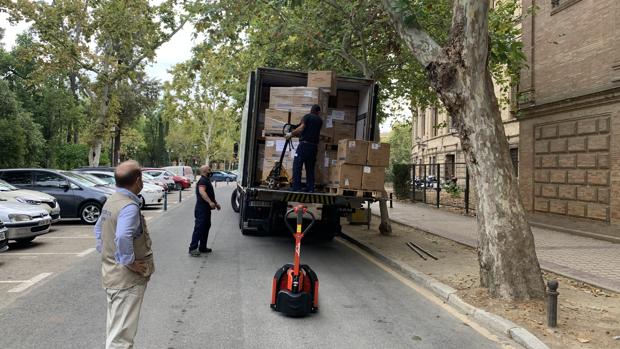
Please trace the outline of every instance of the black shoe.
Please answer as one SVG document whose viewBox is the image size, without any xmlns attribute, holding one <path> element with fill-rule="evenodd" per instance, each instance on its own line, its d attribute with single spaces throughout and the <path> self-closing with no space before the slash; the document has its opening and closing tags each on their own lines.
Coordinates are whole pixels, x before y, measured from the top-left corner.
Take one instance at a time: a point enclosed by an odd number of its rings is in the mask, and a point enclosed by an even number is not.
<svg viewBox="0 0 620 349">
<path fill-rule="evenodd" d="M 201 248 L 198 250 L 202 253 L 208 253 L 212 252 L 212 249 L 210 248 Z"/>
<path fill-rule="evenodd" d="M 200 255 L 200 251 L 198 249 L 194 249 L 189 251 L 189 255 L 193 257 L 199 257 Z"/>
</svg>

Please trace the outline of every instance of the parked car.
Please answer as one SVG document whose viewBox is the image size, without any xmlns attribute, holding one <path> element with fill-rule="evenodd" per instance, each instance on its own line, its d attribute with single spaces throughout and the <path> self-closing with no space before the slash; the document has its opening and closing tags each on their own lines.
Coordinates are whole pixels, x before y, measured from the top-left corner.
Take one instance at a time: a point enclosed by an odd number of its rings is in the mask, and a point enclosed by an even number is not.
<svg viewBox="0 0 620 349">
<path fill-rule="evenodd" d="M 60 206 L 55 198 L 52 196 L 41 192 L 28 190 L 20 189 L 0 179 L 0 199 L 6 199 L 7 201 L 11 201 L 25 203 L 33 205 L 38 205 L 47 210 L 52 220 L 52 223 L 57 223 L 61 217 L 60 211 L 61 212 Z"/>
<path fill-rule="evenodd" d="M 144 168 L 142 173 L 146 173 L 154 178 L 165 182 L 167 186 L 167 190 L 169 191 L 175 189 L 176 185 L 175 180 L 174 182 L 173 177 L 174 175 L 166 171 L 166 170 L 154 168 Z"/>
<path fill-rule="evenodd" d="M 5 252 L 8 248 L 8 230 L 5 226 L 1 220 L 0 223 L 0 252 Z"/>
<path fill-rule="evenodd" d="M 194 182 L 195 180 L 195 176 L 194 176 L 192 168 L 189 166 L 167 166 L 162 168 L 163 169 L 168 171 L 178 176 L 181 176 L 187 178 L 190 182 Z"/>
<path fill-rule="evenodd" d="M 36 237 L 48 233 L 51 226 L 51 218 L 48 213 L 44 208 L 18 202 L 0 201 L 0 221 L 4 222 L 4 225 L 7 229 L 7 238 L 21 243 L 26 243 L 31 241 Z"/>
<path fill-rule="evenodd" d="M 156 178 L 150 175 L 145 172 L 142 173 L 143 177 L 143 181 L 146 183 L 152 184 L 156 185 L 160 187 L 165 191 L 167 191 L 168 186 L 167 185 L 163 180 L 156 179 Z"/>
<path fill-rule="evenodd" d="M 234 174 L 230 174 L 223 171 L 212 171 L 212 175 L 209 179 L 213 182 L 232 182 L 236 181 L 236 177 Z"/>
<path fill-rule="evenodd" d="M 88 224 L 95 224 L 100 215 L 102 206 L 110 195 L 109 192 L 97 187 L 91 182 L 71 172 L 47 169 L 0 169 L 0 178 L 18 188 L 39 191 L 50 195 L 56 198 L 61 207 L 61 214 L 63 218 L 80 218 L 83 223 Z"/>
<path fill-rule="evenodd" d="M 145 182 L 142 190 L 139 195 L 142 201 L 142 207 L 145 207 L 149 205 L 161 204 L 163 200 L 164 193 L 164 189 L 157 185 Z M 115 178 L 113 172 L 93 171 L 82 171 L 81 174 L 90 178 L 99 183 L 106 183 L 111 186 L 115 186 Z"/>
</svg>

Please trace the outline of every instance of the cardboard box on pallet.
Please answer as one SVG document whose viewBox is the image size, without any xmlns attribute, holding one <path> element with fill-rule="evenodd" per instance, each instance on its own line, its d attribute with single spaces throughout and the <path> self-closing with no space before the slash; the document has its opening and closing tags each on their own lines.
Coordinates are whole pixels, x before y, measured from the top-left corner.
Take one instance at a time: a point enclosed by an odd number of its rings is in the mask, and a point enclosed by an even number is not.
<svg viewBox="0 0 620 349">
<path fill-rule="evenodd" d="M 357 91 L 353 91 L 339 90 L 337 96 L 337 103 L 336 101 L 337 108 L 358 108 L 359 104 L 359 94 Z"/>
<path fill-rule="evenodd" d="M 361 140 L 343 139 L 338 142 L 338 161 L 349 164 L 360 165 L 365 165 L 368 153 L 368 142 Z"/>
<path fill-rule="evenodd" d="M 362 165 L 354 165 L 345 163 L 341 161 L 338 161 L 330 167 L 330 186 L 346 189 L 350 189 L 355 190 L 360 189 L 362 184 Z"/>
<path fill-rule="evenodd" d="M 265 113 L 265 123 L 263 135 L 282 134 L 284 125 L 290 123 L 294 125 L 298 125 L 303 117 L 306 113 L 300 112 L 302 111 L 292 110 L 290 112 L 290 121 L 289 118 L 289 111 L 278 110 L 272 109 L 267 109 Z"/>
<path fill-rule="evenodd" d="M 272 87 L 270 90 L 269 108 L 286 111 L 291 110 L 301 111 L 308 114 L 312 105 L 316 104 L 320 105 L 323 115 L 326 114 L 329 98 L 326 92 L 319 88 L 311 87 Z"/>
<path fill-rule="evenodd" d="M 355 124 L 357 119 L 357 108 L 329 108 L 327 114 L 333 121 L 347 123 L 351 124 Z"/>
<path fill-rule="evenodd" d="M 385 167 L 381 167 L 363 166 L 362 174 L 362 178 L 361 189 L 369 191 L 384 191 L 385 173 Z"/>
<path fill-rule="evenodd" d="M 334 120 L 328 116 L 324 124 L 323 131 L 331 140 L 331 144 L 337 144 L 340 140 L 345 139 L 355 139 L 355 124 L 348 123 Z"/>
<path fill-rule="evenodd" d="M 373 166 L 386 167 L 389 165 L 390 151 L 390 144 L 386 143 L 370 142 L 368 145 L 368 151 L 367 160 L 366 164 L 369 166 Z"/>
<path fill-rule="evenodd" d="M 313 87 L 322 88 L 329 92 L 330 95 L 337 95 L 337 83 L 336 76 L 335 72 L 331 71 L 309 71 L 308 76 L 307 87 Z"/>
</svg>

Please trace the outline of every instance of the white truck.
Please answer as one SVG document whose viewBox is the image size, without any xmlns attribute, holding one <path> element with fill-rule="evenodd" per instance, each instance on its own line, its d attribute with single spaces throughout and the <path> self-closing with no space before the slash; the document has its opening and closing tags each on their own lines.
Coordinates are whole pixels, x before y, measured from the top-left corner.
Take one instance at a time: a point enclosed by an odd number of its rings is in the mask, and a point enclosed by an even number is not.
<svg viewBox="0 0 620 349">
<path fill-rule="evenodd" d="M 250 74 L 242 118 L 240 142 L 238 148 L 239 172 L 236 190 L 232 193 L 231 201 L 233 209 L 240 213 L 239 228 L 243 234 L 264 235 L 278 232 L 285 229 L 284 216 L 288 208 L 301 203 L 309 207 L 317 218 L 312 234 L 328 241 L 341 232 L 340 219 L 349 215 L 356 209 L 362 208 L 364 204 L 379 199 L 370 195 L 337 195 L 337 193 L 304 193 L 294 192 L 284 189 L 269 189 L 261 180 L 258 174 L 258 145 L 264 141 L 259 124 L 259 111 L 265 110 L 267 101 L 261 97 L 269 94 L 268 89 L 272 87 L 285 87 L 306 86 L 308 74 L 304 72 L 290 71 L 268 68 L 260 68 Z M 337 81 L 338 91 L 356 91 L 360 94 L 355 129 L 356 139 L 374 141 L 378 131 L 378 124 L 376 114 L 378 85 L 372 80 L 338 76 Z"/>
</svg>

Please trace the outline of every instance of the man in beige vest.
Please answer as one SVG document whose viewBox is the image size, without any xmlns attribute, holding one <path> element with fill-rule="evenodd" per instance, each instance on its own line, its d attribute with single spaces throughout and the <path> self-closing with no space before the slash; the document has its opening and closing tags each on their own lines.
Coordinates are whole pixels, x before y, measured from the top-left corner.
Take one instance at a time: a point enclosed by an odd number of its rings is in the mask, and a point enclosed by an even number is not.
<svg viewBox="0 0 620 349">
<path fill-rule="evenodd" d="M 107 295 L 107 306 L 106 349 L 133 348 L 134 339 L 137 331 L 141 307 L 147 283 L 154 270 L 151 241 L 144 218 L 141 214 L 139 206 L 140 202 L 138 195 L 143 186 L 141 169 L 139 164 L 135 161 L 126 161 L 116 167 L 115 176 L 117 191 L 108 199 L 103 207 L 101 215 L 95 227 L 95 232 L 97 243 L 97 249 L 102 255 L 102 283 Z"/>
</svg>

